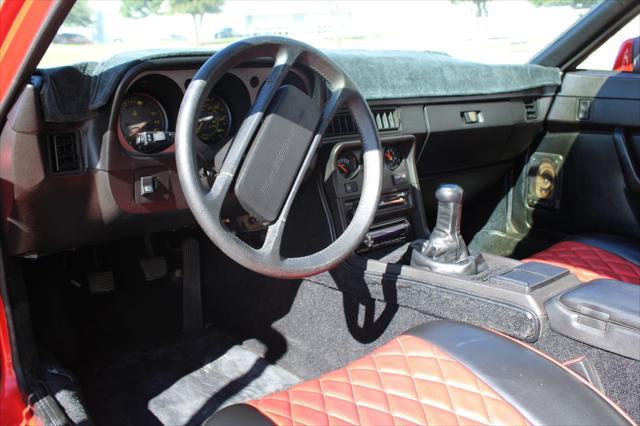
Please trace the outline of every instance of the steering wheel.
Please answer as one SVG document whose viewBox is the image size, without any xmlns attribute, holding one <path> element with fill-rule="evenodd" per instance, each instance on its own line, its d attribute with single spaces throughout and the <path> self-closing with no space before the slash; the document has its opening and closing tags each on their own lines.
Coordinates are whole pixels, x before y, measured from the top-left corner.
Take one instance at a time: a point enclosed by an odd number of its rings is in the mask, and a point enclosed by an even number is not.
<svg viewBox="0 0 640 426">
<path fill-rule="evenodd" d="M 182 189 L 191 211 L 206 234 L 227 256 L 249 269 L 264 275 L 281 278 L 301 278 L 329 270 L 344 260 L 358 247 L 374 218 L 379 201 L 382 183 L 382 159 L 381 146 L 373 117 L 368 105 L 354 83 L 339 66 L 317 49 L 303 43 L 283 37 L 253 37 L 232 44 L 211 56 L 198 71 L 187 88 L 179 110 L 175 139 L 177 168 Z M 346 107 L 352 115 L 359 130 L 363 155 L 363 180 L 361 196 L 351 222 L 340 236 L 324 249 L 305 257 L 283 258 L 280 252 L 283 232 L 294 199 L 321 143 L 324 132 L 340 107 Z M 199 113 L 212 88 L 229 71 L 240 64 L 260 58 L 274 58 L 274 64 L 248 113 L 242 122 L 210 189 L 202 184 L 194 143 Z M 254 248 L 243 241 L 221 221 L 221 208 L 233 183 L 236 196 L 243 207 L 268 225 L 264 243 L 261 248 Z M 327 82 L 329 93 L 323 106 L 319 106 L 312 98 L 291 86 L 281 85 L 287 74 L 296 63 L 315 71 Z"/>
</svg>

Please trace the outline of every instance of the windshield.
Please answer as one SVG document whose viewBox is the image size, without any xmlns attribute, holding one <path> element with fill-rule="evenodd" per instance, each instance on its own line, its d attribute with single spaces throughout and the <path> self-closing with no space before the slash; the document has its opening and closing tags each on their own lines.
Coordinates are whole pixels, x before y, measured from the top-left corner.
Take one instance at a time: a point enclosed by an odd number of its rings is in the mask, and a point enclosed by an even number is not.
<svg viewBox="0 0 640 426">
<path fill-rule="evenodd" d="M 78 0 L 40 63 L 41 68 L 65 65 L 88 61 L 102 61 L 116 54 L 137 50 L 160 49 L 192 50 L 196 49 L 217 50 L 240 38 L 258 35 L 282 35 L 297 39 L 322 49 L 347 49 L 437 51 L 462 59 L 485 63 L 524 63 L 602 0 L 522 0 L 518 1 L 492 0 L 362 1 L 251 1 L 217 0 Z"/>
</svg>

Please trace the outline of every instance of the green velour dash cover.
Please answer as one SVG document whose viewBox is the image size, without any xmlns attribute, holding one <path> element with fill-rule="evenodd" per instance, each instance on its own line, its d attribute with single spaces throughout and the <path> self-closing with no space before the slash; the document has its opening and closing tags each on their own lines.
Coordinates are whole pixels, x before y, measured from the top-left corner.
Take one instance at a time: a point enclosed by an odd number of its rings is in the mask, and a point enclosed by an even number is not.
<svg viewBox="0 0 640 426">
<path fill-rule="evenodd" d="M 464 61 L 439 52 L 381 51 L 362 51 L 345 50 L 325 52 L 349 74 L 365 97 L 370 100 L 379 99 L 418 98 L 426 97 L 484 95 L 522 91 L 541 87 L 558 86 L 561 81 L 561 72 L 556 68 L 529 64 L 509 65 L 490 65 Z M 186 51 L 168 50 L 152 50 L 122 53 L 102 62 L 88 62 L 53 68 L 39 69 L 34 77 L 41 85 L 41 98 L 45 120 L 49 122 L 64 122 L 84 120 L 96 114 L 97 110 L 108 103 L 123 75 L 134 66 L 145 61 L 179 57 L 203 60 L 215 52 L 203 49 Z"/>
</svg>

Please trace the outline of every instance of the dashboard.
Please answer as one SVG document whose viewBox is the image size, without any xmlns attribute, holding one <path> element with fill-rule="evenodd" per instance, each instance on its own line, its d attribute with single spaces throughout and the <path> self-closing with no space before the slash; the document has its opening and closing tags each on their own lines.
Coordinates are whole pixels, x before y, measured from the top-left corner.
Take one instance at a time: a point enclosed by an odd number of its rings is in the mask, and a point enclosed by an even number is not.
<svg viewBox="0 0 640 426">
<path fill-rule="evenodd" d="M 44 121 L 38 84 L 27 85 L 9 116 L 0 139 L 0 155 L 6 167 L 0 188 L 8 254 L 28 255 L 55 251 L 135 235 L 196 225 L 183 196 L 175 164 L 174 134 L 182 97 L 205 57 L 173 57 L 135 62 L 117 80 L 117 86 L 106 104 L 80 121 Z M 433 191 L 444 175 L 464 185 L 470 199 L 505 175 L 513 159 L 520 155 L 539 133 L 555 89 L 538 88 L 530 91 L 487 96 L 383 99 L 368 101 L 383 144 L 384 163 L 382 196 L 375 222 L 361 250 L 419 236 L 427 232 L 425 213 L 431 209 Z M 230 70 L 213 88 L 200 110 L 195 141 L 198 158 L 206 165 L 201 169 L 203 185 L 210 185 L 236 133 L 273 66 L 269 61 L 256 61 Z M 358 130 L 347 111 L 339 111 L 327 130 L 314 167 L 308 178 L 325 199 L 326 216 L 331 218 L 333 239 L 347 226 L 361 194 L 363 172 Z M 306 68 L 294 67 L 284 81 L 310 96 L 325 96 L 321 78 Z M 260 231 L 261 225 L 247 215 L 231 195 L 223 214 L 228 226 L 241 232 Z M 469 110 L 482 115 L 482 122 L 468 124 L 463 119 Z M 528 117 L 533 106 L 535 117 Z"/>
</svg>

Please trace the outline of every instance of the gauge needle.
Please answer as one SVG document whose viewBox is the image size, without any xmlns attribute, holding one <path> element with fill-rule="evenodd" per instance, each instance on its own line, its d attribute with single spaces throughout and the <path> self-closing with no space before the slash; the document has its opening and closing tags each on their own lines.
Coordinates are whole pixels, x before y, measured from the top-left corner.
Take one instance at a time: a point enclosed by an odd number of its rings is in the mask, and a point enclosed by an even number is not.
<svg viewBox="0 0 640 426">
<path fill-rule="evenodd" d="M 338 166 L 344 173 L 348 173 L 349 171 L 347 167 L 343 164 L 339 163 L 341 164 L 338 164 Z"/>
<path fill-rule="evenodd" d="M 214 116 L 212 115 L 207 115 L 209 116 L 202 117 L 198 119 L 199 124 L 200 122 L 209 121 L 213 120 Z"/>
<path fill-rule="evenodd" d="M 149 122 L 145 121 L 144 122 L 136 123 L 128 126 L 129 132 L 129 136 L 133 136 L 140 132 L 146 125 Z"/>
</svg>

